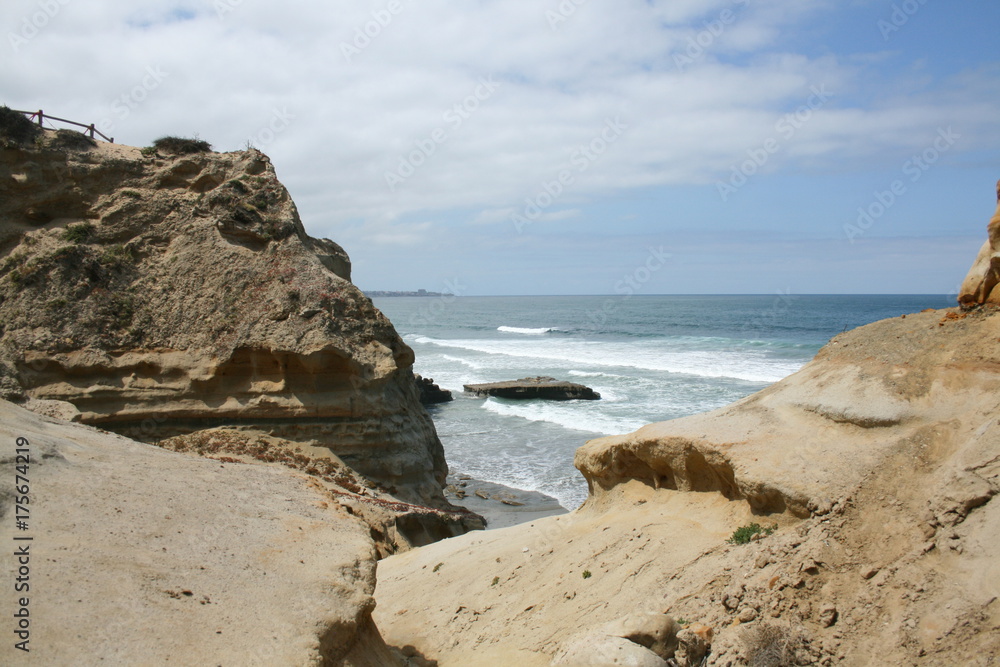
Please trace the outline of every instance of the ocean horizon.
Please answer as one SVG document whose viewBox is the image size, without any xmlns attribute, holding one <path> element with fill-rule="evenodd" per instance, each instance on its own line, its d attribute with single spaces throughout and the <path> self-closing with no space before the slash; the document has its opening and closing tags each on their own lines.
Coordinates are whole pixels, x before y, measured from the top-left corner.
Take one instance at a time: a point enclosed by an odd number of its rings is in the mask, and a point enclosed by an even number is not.
<svg viewBox="0 0 1000 667">
<path fill-rule="evenodd" d="M 955 305 L 950 295 L 757 295 L 505 296 L 378 297 L 373 300 L 416 353 L 414 370 L 452 392 L 456 400 L 430 408 L 452 473 L 553 496 L 569 510 L 586 500 L 586 482 L 573 466 L 574 451 L 590 439 L 627 433 L 649 424 L 717 409 L 758 391 L 794 373 L 811 360 L 833 335 L 885 318 Z M 463 385 L 508 380 L 541 375 L 588 385 L 603 395 L 600 401 L 545 402 L 472 397 L 463 393 Z"/>
</svg>

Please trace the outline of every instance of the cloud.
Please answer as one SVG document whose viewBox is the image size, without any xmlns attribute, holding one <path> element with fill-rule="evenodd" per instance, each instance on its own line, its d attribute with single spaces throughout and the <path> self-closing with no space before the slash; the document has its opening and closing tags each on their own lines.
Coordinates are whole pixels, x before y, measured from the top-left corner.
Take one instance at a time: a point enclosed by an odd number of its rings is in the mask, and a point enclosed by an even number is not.
<svg viewBox="0 0 1000 667">
<path fill-rule="evenodd" d="M 528 0 L 483 1 L 459 8 L 443 0 L 324 4 L 312 1 L 276 5 L 245 0 L 153 0 L 137 5 L 120 0 L 7 0 L 0 8 L 0 23 L 16 38 L 43 4 L 59 7 L 31 37 L 0 52 L 0 101 L 16 108 L 41 108 L 85 122 L 107 122 L 118 141 L 142 145 L 163 134 L 197 134 L 221 150 L 241 149 L 249 140 L 271 156 L 312 231 L 336 237 L 340 230 L 372 243 L 419 242 L 446 220 L 484 229 L 509 225 L 505 218 L 522 208 L 616 117 L 629 128 L 565 188 L 545 218 L 566 220 L 594 201 L 646 188 L 709 185 L 723 180 L 769 138 L 780 141 L 760 173 L 792 174 L 897 164 L 931 140 L 939 127 L 953 125 L 969 140 L 955 151 L 998 149 L 994 112 L 1000 102 L 997 70 L 986 65 L 937 74 L 919 70 L 904 76 L 876 30 L 858 51 L 803 48 L 788 36 L 836 19 L 847 10 L 832 2 L 801 3 L 796 0 L 672 0 L 569 3 L 576 9 L 553 24 L 550 14 L 568 3 Z M 817 86 L 832 94 L 789 134 L 780 123 L 809 104 Z M 398 225 L 418 220 L 431 227 L 403 234 Z M 164 73 L 153 83 L 150 71 Z"/>
</svg>

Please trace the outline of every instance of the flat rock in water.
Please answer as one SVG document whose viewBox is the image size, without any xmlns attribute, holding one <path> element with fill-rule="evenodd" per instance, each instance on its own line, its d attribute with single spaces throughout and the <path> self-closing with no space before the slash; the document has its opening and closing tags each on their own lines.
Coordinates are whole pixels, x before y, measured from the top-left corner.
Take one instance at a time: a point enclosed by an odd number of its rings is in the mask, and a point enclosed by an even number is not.
<svg viewBox="0 0 1000 667">
<path fill-rule="evenodd" d="M 477 396 L 492 396 L 500 398 L 515 399 L 576 400 L 600 400 L 600 394 L 592 389 L 583 385 L 559 380 L 549 377 L 534 377 L 516 380 L 481 384 L 464 385 L 464 390 Z"/>
</svg>

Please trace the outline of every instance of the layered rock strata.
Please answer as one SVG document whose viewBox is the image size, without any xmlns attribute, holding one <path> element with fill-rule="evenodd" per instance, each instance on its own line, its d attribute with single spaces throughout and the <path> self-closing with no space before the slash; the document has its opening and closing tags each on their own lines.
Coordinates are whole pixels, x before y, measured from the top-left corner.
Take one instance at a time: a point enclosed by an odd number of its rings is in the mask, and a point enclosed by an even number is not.
<svg viewBox="0 0 1000 667">
<path fill-rule="evenodd" d="M 336 243 L 307 236 L 287 190 L 279 182 L 269 158 L 258 151 L 172 155 L 112 144 L 55 148 L 49 136 L 41 145 L 0 150 L 0 388 L 6 397 L 69 402 L 80 412 L 75 419 L 148 441 L 224 426 L 251 429 L 300 444 L 311 455 L 333 452 L 349 465 L 409 502 L 440 503 L 447 468 L 433 424 L 419 401 L 412 373 L 413 353 L 368 298 L 350 283 L 350 259 Z"/>
</svg>

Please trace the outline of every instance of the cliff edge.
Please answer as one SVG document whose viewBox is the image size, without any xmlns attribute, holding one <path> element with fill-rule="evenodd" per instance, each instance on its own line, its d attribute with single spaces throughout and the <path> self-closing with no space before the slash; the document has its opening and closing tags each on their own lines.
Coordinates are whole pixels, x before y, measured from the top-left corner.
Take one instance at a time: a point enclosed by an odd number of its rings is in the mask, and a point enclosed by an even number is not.
<svg viewBox="0 0 1000 667">
<path fill-rule="evenodd" d="M 386 319 L 350 281 L 350 259 L 336 243 L 307 236 L 293 202 L 266 155 L 256 150 L 225 153 L 156 150 L 93 142 L 74 132 L 46 132 L 33 142 L 9 143 L 0 152 L 0 392 L 6 398 L 148 442 L 223 427 L 250 430 L 288 441 L 309 456 L 334 456 L 405 501 L 445 507 L 442 493 L 447 467 L 433 424 L 420 403 L 412 372 L 413 354 Z"/>
</svg>

